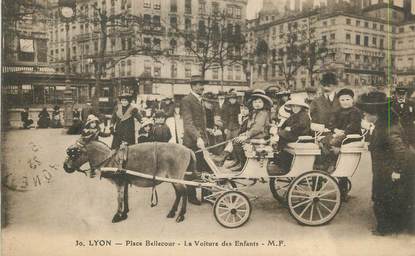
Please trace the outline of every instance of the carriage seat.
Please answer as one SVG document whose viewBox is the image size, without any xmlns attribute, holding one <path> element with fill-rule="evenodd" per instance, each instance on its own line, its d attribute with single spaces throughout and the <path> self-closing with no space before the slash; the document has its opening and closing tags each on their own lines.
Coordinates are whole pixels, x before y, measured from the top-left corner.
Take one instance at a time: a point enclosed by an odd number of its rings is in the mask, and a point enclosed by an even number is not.
<svg viewBox="0 0 415 256">
<path fill-rule="evenodd" d="M 367 144 L 363 141 L 356 141 L 351 143 L 343 144 L 340 148 L 340 152 L 343 153 L 360 153 L 366 151 L 367 151 Z"/>
<path fill-rule="evenodd" d="M 319 155 L 320 153 L 320 149 L 318 145 L 314 143 L 308 142 L 296 142 L 292 143 L 288 143 L 286 148 L 284 150 L 294 155 Z"/>
</svg>

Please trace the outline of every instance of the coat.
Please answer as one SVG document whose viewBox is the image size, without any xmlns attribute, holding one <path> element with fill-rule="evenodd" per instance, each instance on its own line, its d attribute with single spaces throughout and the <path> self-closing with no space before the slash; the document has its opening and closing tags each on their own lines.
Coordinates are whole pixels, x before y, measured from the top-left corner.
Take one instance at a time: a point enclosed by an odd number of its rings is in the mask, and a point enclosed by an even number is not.
<svg viewBox="0 0 415 256">
<path fill-rule="evenodd" d="M 399 103 L 395 100 L 392 105 L 392 109 L 398 114 L 400 121 L 407 137 L 412 145 L 415 146 L 415 123 L 414 125 L 415 119 L 415 104 L 412 103 L 407 101 L 403 103 Z"/>
<path fill-rule="evenodd" d="M 336 129 L 344 130 L 346 135 L 349 134 L 361 134 L 361 126 L 362 114 L 360 110 L 356 107 L 350 107 L 352 108 L 344 109 L 341 108 L 334 114 L 333 118 L 332 127 L 327 127 L 333 129 L 338 128 Z"/>
<path fill-rule="evenodd" d="M 193 150 L 198 149 L 196 144 L 198 138 L 202 138 L 206 145 L 208 141 L 208 138 L 206 128 L 206 112 L 205 108 L 201 102 L 191 93 L 182 99 L 181 106 L 181 113 L 183 120 L 183 126 L 184 130 L 183 137 L 183 145 Z"/>
<path fill-rule="evenodd" d="M 311 119 L 313 123 L 323 124 L 327 127 L 332 127 L 332 125 L 334 113 L 338 111 L 340 107 L 336 96 L 333 101 L 328 100 L 324 95 L 322 96 L 318 97 L 313 100 L 310 106 L 310 113 Z"/>
<path fill-rule="evenodd" d="M 404 138 L 403 128 L 397 120 L 396 114 L 392 111 L 392 122 L 389 128 L 387 119 L 386 120 L 377 122 L 373 131 L 369 138 L 369 150 L 371 154 L 372 160 L 373 183 L 372 186 L 372 197 L 373 201 L 387 201 L 387 202 L 399 200 L 396 185 L 392 181 L 391 176 L 393 172 L 401 173 L 404 177 L 400 179 L 406 181 L 408 176 L 414 178 L 415 167 L 413 159 L 415 159 L 415 154 L 414 150 L 409 148 Z"/>
<path fill-rule="evenodd" d="M 174 115 L 175 103 L 173 102 L 169 102 L 171 103 L 167 104 L 164 102 L 163 102 L 160 107 L 166 115 L 166 118 L 171 117 L 175 116 Z"/>
<path fill-rule="evenodd" d="M 130 145 L 135 144 L 135 123 L 134 118 L 141 122 L 141 116 L 138 111 L 137 107 L 130 104 L 126 107 L 123 108 L 120 104 L 115 109 L 112 116 L 111 123 L 111 129 L 113 133 L 113 139 L 111 148 L 114 149 L 119 148 L 119 147 L 123 141 L 128 143 Z"/>
<path fill-rule="evenodd" d="M 172 137 L 170 130 L 170 128 L 165 124 L 155 124 L 152 130 L 152 134 L 153 141 L 158 142 L 169 142 L 169 141 Z"/>
<path fill-rule="evenodd" d="M 309 135 L 311 130 L 310 129 L 311 123 L 309 115 L 307 111 L 304 109 L 297 113 L 292 113 L 289 118 L 285 121 L 281 127 L 281 129 L 278 134 L 281 138 L 283 140 L 286 142 L 293 142 L 297 140 L 299 136 L 302 136 Z M 284 129 L 287 127 L 290 127 L 290 131 Z"/>
<path fill-rule="evenodd" d="M 264 109 L 259 111 L 253 110 L 249 115 L 247 120 L 245 120 L 243 126 L 242 124 L 241 132 L 246 134 L 247 138 L 250 139 L 262 139 L 268 137 L 269 133 L 270 123 L 270 112 Z"/>
<path fill-rule="evenodd" d="M 227 102 L 226 107 L 223 111 L 223 117 L 224 129 L 232 130 L 239 129 L 240 127 L 238 117 L 240 113 L 240 106 L 238 103 L 232 104 L 228 103 Z"/>
</svg>

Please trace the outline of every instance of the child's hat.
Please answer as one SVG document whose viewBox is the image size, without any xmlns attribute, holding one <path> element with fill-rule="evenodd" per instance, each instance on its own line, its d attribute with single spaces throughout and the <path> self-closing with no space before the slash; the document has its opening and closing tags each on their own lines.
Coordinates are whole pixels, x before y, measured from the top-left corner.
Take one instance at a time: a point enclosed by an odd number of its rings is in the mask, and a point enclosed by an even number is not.
<svg viewBox="0 0 415 256">
<path fill-rule="evenodd" d="M 91 114 L 90 115 L 89 114 L 87 118 L 86 125 L 87 125 L 95 121 L 98 122 L 99 122 L 99 120 L 95 115 Z"/>
</svg>

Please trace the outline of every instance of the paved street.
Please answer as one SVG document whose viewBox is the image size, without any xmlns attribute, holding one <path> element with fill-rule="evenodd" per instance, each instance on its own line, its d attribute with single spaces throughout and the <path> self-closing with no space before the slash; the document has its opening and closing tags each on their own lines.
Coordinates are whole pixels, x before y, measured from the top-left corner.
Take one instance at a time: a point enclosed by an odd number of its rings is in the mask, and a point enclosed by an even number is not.
<svg viewBox="0 0 415 256">
<path fill-rule="evenodd" d="M 104 255 L 138 255 L 143 249 L 148 250 L 149 255 L 169 255 L 173 251 L 179 255 L 188 255 L 196 250 L 205 254 L 234 253 L 241 255 L 331 255 L 406 255 L 414 255 L 415 241 L 414 237 L 403 235 L 387 237 L 373 237 L 370 232 L 374 222 L 370 199 L 371 181 L 370 161 L 366 155 L 352 182 L 351 199 L 343 205 L 338 215 L 329 225 L 318 227 L 304 227 L 297 224 L 286 209 L 280 206 L 272 197 L 267 184 L 260 184 L 248 190 L 260 198 L 252 203 L 253 209 L 250 221 L 241 228 L 231 230 L 221 227 L 214 219 L 212 208 L 208 203 L 198 207 L 190 205 L 184 222 L 179 224 L 166 217 L 174 198 L 173 188 L 168 184 L 161 184 L 158 189 L 160 201 L 158 207 L 150 208 L 151 189 L 142 189 L 134 187 L 130 188 L 130 212 L 127 220 L 113 225 L 111 221 L 116 209 L 116 191 L 114 186 L 104 179 L 90 179 L 80 173 L 66 174 L 62 168 L 66 148 L 77 140 L 77 136 L 65 135 L 62 129 L 31 130 L 10 130 L 3 137 L 2 181 L 5 200 L 7 226 L 3 233 L 3 255 L 88 255 L 92 252 Z M 259 247 L 217 247 L 197 246 L 187 247 L 183 243 L 196 240 L 214 242 L 233 241 L 237 240 L 260 243 Z M 181 246 L 169 247 L 116 246 L 117 241 L 125 244 L 126 240 L 138 241 L 155 240 L 162 242 L 175 241 Z M 113 245 L 106 247 L 75 246 L 76 241 L 98 240 L 99 239 L 111 240 Z M 269 240 L 284 241 L 284 247 L 261 246 L 262 242 L 267 244 Z"/>
</svg>

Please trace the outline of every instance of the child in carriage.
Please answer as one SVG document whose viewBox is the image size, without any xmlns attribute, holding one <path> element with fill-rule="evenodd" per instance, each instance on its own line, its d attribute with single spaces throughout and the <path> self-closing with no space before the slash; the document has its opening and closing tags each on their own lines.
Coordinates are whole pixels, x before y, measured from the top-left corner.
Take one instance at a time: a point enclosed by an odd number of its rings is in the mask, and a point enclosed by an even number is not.
<svg viewBox="0 0 415 256">
<path fill-rule="evenodd" d="M 214 160 L 218 166 L 222 166 L 227 158 L 232 154 L 236 161 L 226 167 L 233 171 L 240 171 L 246 160 L 245 154 L 242 146 L 244 142 L 250 139 L 266 139 L 269 137 L 270 117 L 270 110 L 273 104 L 272 99 L 267 96 L 263 90 L 258 89 L 253 91 L 247 103 L 249 111 L 249 113 L 246 120 L 244 120 L 238 136 L 233 141 L 233 143 L 228 145 L 220 156 Z"/>
<path fill-rule="evenodd" d="M 111 132 L 106 133 L 108 132 L 101 131 L 100 122 L 100 121 L 96 116 L 91 114 L 87 118 L 87 120 L 83 129 L 82 130 L 81 134 L 81 138 L 84 142 L 88 141 L 93 141 L 93 140 L 97 141 L 100 137 L 107 137 L 111 136 Z"/>
</svg>

